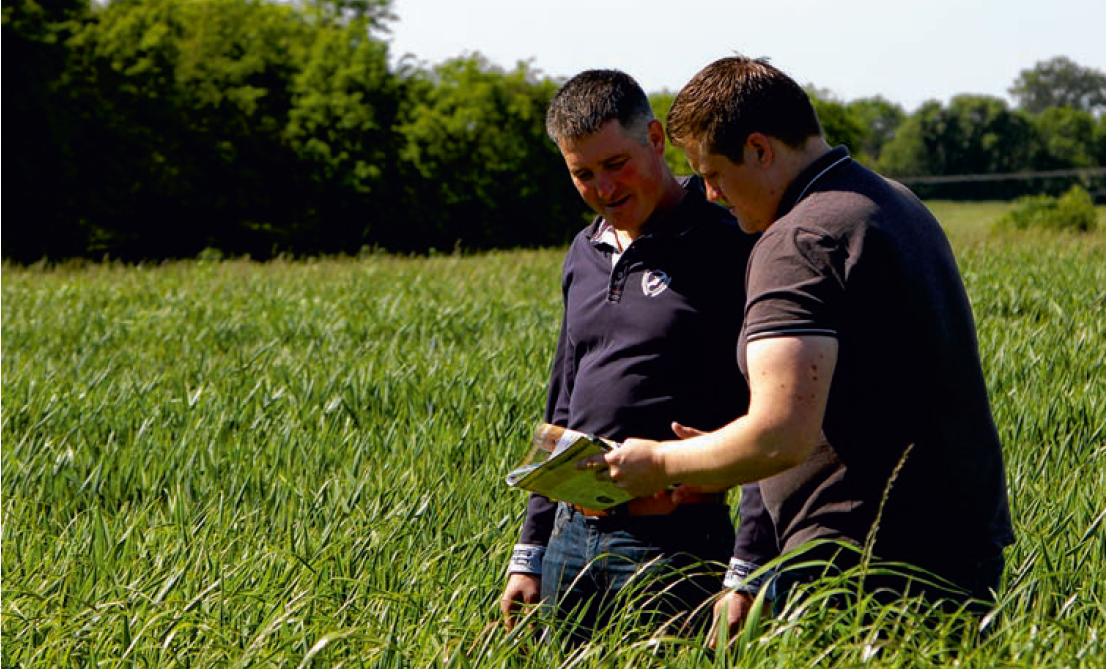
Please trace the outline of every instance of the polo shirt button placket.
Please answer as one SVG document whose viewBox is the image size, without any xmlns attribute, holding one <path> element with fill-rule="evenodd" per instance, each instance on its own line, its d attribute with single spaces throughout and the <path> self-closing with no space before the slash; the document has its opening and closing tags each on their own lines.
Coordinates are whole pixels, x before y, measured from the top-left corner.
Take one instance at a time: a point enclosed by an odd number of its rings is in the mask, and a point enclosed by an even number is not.
<svg viewBox="0 0 1106 671">
<path fill-rule="evenodd" d="M 611 281 L 608 290 L 607 300 L 610 302 L 619 302 L 624 289 L 627 271 L 621 260 L 613 272 L 611 277 Z"/>
</svg>

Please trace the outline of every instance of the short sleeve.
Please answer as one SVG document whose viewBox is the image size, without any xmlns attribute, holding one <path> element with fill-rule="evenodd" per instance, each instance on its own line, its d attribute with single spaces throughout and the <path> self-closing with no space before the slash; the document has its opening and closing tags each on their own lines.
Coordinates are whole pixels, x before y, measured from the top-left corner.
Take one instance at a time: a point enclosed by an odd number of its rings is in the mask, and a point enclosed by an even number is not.
<svg viewBox="0 0 1106 671">
<path fill-rule="evenodd" d="M 757 244 L 750 261 L 748 272 L 748 294 L 745 323 L 747 340 L 786 335 L 823 335 L 836 337 L 841 320 L 845 291 L 845 248 L 841 241 L 825 231 L 800 227 L 789 227 L 779 231 L 769 229 Z"/>
</svg>

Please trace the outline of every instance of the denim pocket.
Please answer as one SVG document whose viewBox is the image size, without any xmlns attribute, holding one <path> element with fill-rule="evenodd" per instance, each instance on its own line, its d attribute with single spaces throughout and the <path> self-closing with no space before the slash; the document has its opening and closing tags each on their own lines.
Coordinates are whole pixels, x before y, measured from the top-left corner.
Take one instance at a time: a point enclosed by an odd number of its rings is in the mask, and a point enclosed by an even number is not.
<svg viewBox="0 0 1106 671">
<path fill-rule="evenodd" d="M 558 502 L 553 529 L 551 535 L 551 539 L 560 537 L 571 519 L 573 512 L 566 504 Z"/>
</svg>

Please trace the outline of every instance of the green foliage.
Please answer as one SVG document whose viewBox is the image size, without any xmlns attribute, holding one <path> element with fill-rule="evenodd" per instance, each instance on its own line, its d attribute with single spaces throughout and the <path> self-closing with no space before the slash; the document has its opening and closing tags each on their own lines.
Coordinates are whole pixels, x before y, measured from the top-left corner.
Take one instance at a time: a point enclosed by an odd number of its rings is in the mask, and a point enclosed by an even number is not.
<svg viewBox="0 0 1106 671">
<path fill-rule="evenodd" d="M 391 131 L 397 117 L 402 88 L 388 70 L 385 44 L 363 38 L 366 28 L 357 23 L 348 30 L 334 30 L 319 35 L 309 51 L 302 69 L 295 76 L 293 86 L 293 105 L 288 118 L 287 136 L 299 153 L 318 166 L 317 180 L 351 188 L 355 191 L 368 193 L 378 188 L 389 156 L 395 152 L 397 138 Z"/>
<path fill-rule="evenodd" d="M 684 151 L 668 141 L 666 136 L 664 159 L 675 175 L 689 175 L 694 173 L 688 162 Z M 650 94 L 649 99 L 655 115 L 667 128 L 667 117 L 675 98 L 676 94 L 668 91 Z"/>
<path fill-rule="evenodd" d="M 854 119 L 861 132 L 857 145 L 853 150 L 860 160 L 876 168 L 880 168 L 879 159 L 885 147 L 895 135 L 907 116 L 901 106 L 877 96 L 850 101 L 846 106 L 846 110 Z"/>
<path fill-rule="evenodd" d="M 1038 140 L 1038 154 L 1032 162 L 1035 169 L 1056 169 L 1098 166 L 1099 161 L 1094 151 L 1095 141 L 1096 120 L 1090 113 L 1068 107 L 1052 108 L 1047 109 L 1032 119 Z"/>
<path fill-rule="evenodd" d="M 1012 209 L 995 223 L 996 230 L 1010 229 L 1019 230 L 1035 229 L 1055 231 L 1073 231 L 1084 232 L 1094 230 L 1097 224 L 1098 215 L 1088 192 L 1077 184 L 1059 197 L 1044 195 L 1024 196 L 1015 201 Z"/>
<path fill-rule="evenodd" d="M 545 106 L 557 84 L 524 63 L 506 71 L 474 53 L 424 71 L 408 58 L 390 66 L 386 34 L 395 17 L 391 0 L 303 0 L 289 3 L 264 0 L 4 0 L 2 49 L 10 64 L 5 124 L 11 129 L 5 152 L 20 165 L 7 178 L 9 224 L 3 228 L 3 255 L 18 262 L 105 257 L 133 260 L 193 257 L 210 247 L 232 257 L 356 253 L 364 247 L 414 253 L 457 248 L 479 249 L 556 244 L 569 238 L 588 216 L 542 126 Z M 1106 115 L 1093 116 L 1102 74 L 1059 57 L 1025 73 L 1019 83 L 1034 100 L 1052 95 L 1039 115 L 1008 109 L 1001 100 L 960 95 L 947 108 L 933 101 L 905 119 L 901 108 L 879 98 L 842 103 L 829 92 L 810 89 L 827 135 L 882 172 L 905 176 L 937 176 L 1106 166 Z M 924 198 L 1011 198 L 1026 193 L 1059 193 L 1070 181 L 1025 180 L 918 188 Z M 681 150 L 668 146 L 665 159 L 679 175 L 692 172 Z M 664 120 L 674 95 L 665 91 L 650 96 L 659 119 Z M 1078 179 L 1097 195 L 1101 178 Z"/>
<path fill-rule="evenodd" d="M 73 184 L 72 153 L 67 141 L 79 131 L 80 122 L 72 113 L 80 108 L 73 106 L 63 82 L 70 57 L 69 41 L 91 11 L 88 0 L 60 0 L 49 2 L 30 0 L 4 0 L 2 17 L 2 45 L 5 62 L 19 66 L 7 68 L 8 79 L 4 89 L 9 93 L 4 108 L 4 124 L 9 130 L 4 146 L 4 156 L 18 161 L 19 168 L 8 172 L 4 182 L 8 203 L 9 224 L 3 227 L 4 253 L 6 258 L 15 250 L 22 251 L 25 258 L 38 259 L 52 251 L 63 256 L 81 255 L 88 245 L 88 234 L 84 227 L 71 223 L 81 215 L 77 202 L 65 196 Z M 34 213 L 34 225 L 14 224 L 15 219 Z"/>
<path fill-rule="evenodd" d="M 922 105 L 916 113 L 907 118 L 893 138 L 886 145 L 878 163 L 881 170 L 891 175 L 908 176 L 963 176 L 1018 172 L 1031 168 L 1037 137 L 1032 119 L 1022 112 L 1010 109 L 1003 100 L 988 96 L 963 95 L 954 97 L 947 108 L 937 101 L 930 101 Z M 1026 192 L 1027 183 L 1012 181 L 974 182 L 969 181 L 915 190 L 924 198 L 979 199 L 1008 199 Z"/>
<path fill-rule="evenodd" d="M 901 131 L 887 144 L 883 164 L 890 173 L 908 175 L 956 175 L 1007 172 L 1019 169 L 1027 164 L 1027 149 L 1032 127 L 1027 117 L 1009 109 L 1003 100 L 988 96 L 962 95 L 954 98 L 947 109 L 935 101 L 927 102 L 903 124 Z"/>
<path fill-rule="evenodd" d="M 458 244 L 471 248 L 564 243 L 582 226 L 585 207 L 573 189 L 560 154 L 545 133 L 544 112 L 557 86 L 547 78 L 539 80 L 527 63 L 519 63 L 513 71 L 504 72 L 478 54 L 449 60 L 412 82 L 412 105 L 400 129 L 405 141 L 401 156 L 411 169 L 408 184 L 412 196 L 407 215 L 416 230 L 405 237 L 440 249 Z M 393 248 L 404 243 L 402 237 L 387 246 Z"/>
<path fill-rule="evenodd" d="M 532 424 L 539 415 L 559 317 L 560 250 L 404 259 L 384 255 L 299 262 L 190 261 L 146 266 L 111 264 L 2 269 L 2 598 L 0 602 L 0 665 L 6 668 L 116 667 L 748 668 L 1047 668 L 1106 667 L 1106 551 L 1102 494 L 1106 489 L 1106 404 L 1099 389 L 1106 370 L 1106 240 L 1101 235 L 989 236 L 965 240 L 957 224 L 949 230 L 975 310 L 995 417 L 1003 440 L 1017 543 L 1010 549 L 1000 603 L 983 621 L 909 600 L 882 606 L 863 593 L 850 609 L 832 608 L 831 599 L 851 589 L 848 575 L 815 584 L 773 616 L 763 611 L 728 649 L 712 649 L 702 635 L 660 633 L 618 621 L 583 649 L 562 648 L 557 628 L 541 643 L 524 628 L 509 636 L 496 622 L 504 567 L 521 522 L 526 497 L 505 487 L 501 476 L 525 453 Z M 960 204 L 956 221 L 970 221 L 973 209 Z"/>
<path fill-rule="evenodd" d="M 389 33 L 389 24 L 397 19 L 391 7 L 391 0 L 300 0 L 308 9 L 308 13 L 329 23 L 355 25 L 362 27 L 366 32 Z"/>
<path fill-rule="evenodd" d="M 812 89 L 808 91 L 828 142 L 832 145 L 844 145 L 852 151 L 859 151 L 865 142 L 866 132 L 859 117 L 850 110 L 848 106 L 832 97 L 827 93 Z"/>
<path fill-rule="evenodd" d="M 544 136 L 544 109 L 556 86 L 523 64 L 507 73 L 477 56 L 455 59 L 425 73 L 405 63 L 389 67 L 387 43 L 378 37 L 392 17 L 389 0 L 320 0 L 291 4 L 246 0 L 116 0 L 85 14 L 68 40 L 64 61 L 46 78 L 62 128 L 42 128 L 41 136 L 56 144 L 59 159 L 28 173 L 13 208 L 20 237 L 5 234 L 4 255 L 21 261 L 83 254 L 128 259 L 191 257 L 208 248 L 265 259 L 277 253 L 355 253 L 365 246 L 417 252 L 461 246 L 483 248 L 563 243 L 582 225 L 584 206 L 571 187 L 558 152 Z M 53 236 L 35 236 L 33 224 L 48 194 L 61 194 Z M 60 23 L 42 26 L 9 11 L 4 28 L 61 34 Z M 20 116 L 50 118 L 29 105 Z M 22 91 L 34 93 L 35 81 L 28 78 Z"/>
<path fill-rule="evenodd" d="M 1036 114 L 1041 113 L 1051 108 L 1069 108 L 1094 114 L 1106 111 L 1106 73 L 1094 68 L 1081 66 L 1065 56 L 1058 56 L 1049 60 L 1038 62 L 1033 68 L 1022 70 L 1009 91 L 1017 102 L 1020 109 Z"/>
<path fill-rule="evenodd" d="M 127 258 L 191 255 L 212 244 L 234 252 L 249 251 L 254 244 L 266 249 L 272 241 L 257 237 L 249 227 L 253 221 L 284 222 L 278 217 L 289 210 L 288 197 L 295 193 L 294 155 L 280 140 L 290 104 L 289 78 L 312 33 L 296 11 L 283 5 L 237 0 L 119 0 L 94 10 L 69 41 L 68 65 L 55 84 L 68 124 L 57 136 L 66 154 L 61 184 L 37 183 L 15 202 L 20 228 L 33 226 L 44 188 L 51 188 L 70 209 L 68 225 L 86 230 L 86 254 L 110 254 Z M 13 256 L 23 258 L 27 252 L 19 249 Z"/>
<path fill-rule="evenodd" d="M 1094 131 L 1093 140 L 1091 146 L 1092 150 L 1091 152 L 1099 166 L 1106 166 L 1106 114 L 1098 117 Z"/>
<path fill-rule="evenodd" d="M 369 25 L 365 19 L 354 19 L 347 25 L 335 25 L 319 30 L 298 71 L 292 77 L 291 105 L 283 137 L 301 160 L 300 170 L 304 173 L 306 209 L 295 223 L 291 247 L 301 251 L 350 251 L 375 243 L 399 216 L 398 198 L 389 178 L 399 171 L 398 153 L 403 140 L 396 128 L 406 101 L 407 86 L 388 68 L 386 44 L 368 37 Z"/>
</svg>

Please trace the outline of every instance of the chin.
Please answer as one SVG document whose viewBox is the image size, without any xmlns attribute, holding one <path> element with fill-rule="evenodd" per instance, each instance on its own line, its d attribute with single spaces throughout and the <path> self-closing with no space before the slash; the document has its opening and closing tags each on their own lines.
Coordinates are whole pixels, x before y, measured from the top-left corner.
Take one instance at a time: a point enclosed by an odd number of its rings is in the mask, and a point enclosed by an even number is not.
<svg viewBox="0 0 1106 671">
<path fill-rule="evenodd" d="M 740 218 L 737 220 L 739 226 L 745 233 L 752 234 L 760 233 L 767 229 L 768 225 L 760 221 L 750 221 Z"/>
<path fill-rule="evenodd" d="M 606 214 L 605 217 L 608 222 L 614 227 L 621 230 L 627 230 L 639 227 L 641 223 L 638 218 L 624 214 L 620 215 L 616 214 Z"/>
</svg>

